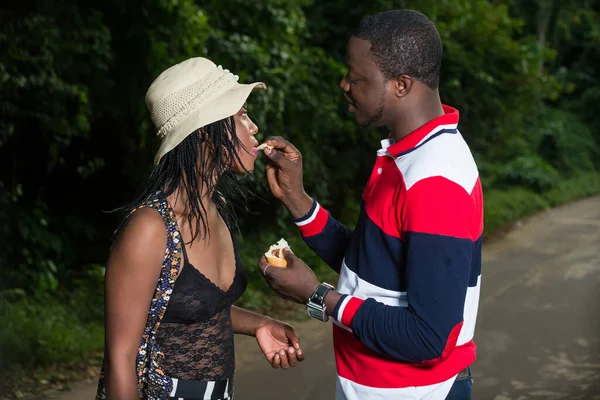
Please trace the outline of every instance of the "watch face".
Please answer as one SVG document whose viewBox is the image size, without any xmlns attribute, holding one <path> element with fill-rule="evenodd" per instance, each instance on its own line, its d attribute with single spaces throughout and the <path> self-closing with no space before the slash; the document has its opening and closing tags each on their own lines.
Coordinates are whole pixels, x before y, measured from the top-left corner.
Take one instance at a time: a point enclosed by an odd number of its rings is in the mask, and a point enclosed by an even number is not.
<svg viewBox="0 0 600 400">
<path fill-rule="evenodd" d="M 316 305 L 312 303 L 309 303 L 307 307 L 307 311 L 309 316 L 320 321 L 324 322 L 328 320 L 328 318 L 325 312 L 325 309 Z"/>
<path fill-rule="evenodd" d="M 326 283 L 321 283 L 317 288 L 309 300 L 307 304 L 307 311 L 310 317 L 314 318 L 320 321 L 326 322 L 329 318 L 326 312 L 326 308 L 324 304 L 324 297 L 329 290 L 334 290 L 333 286 Z"/>
<path fill-rule="evenodd" d="M 308 312 L 309 316 L 320 321 L 325 321 L 325 315 L 323 311 L 319 310 L 309 309 Z"/>
</svg>

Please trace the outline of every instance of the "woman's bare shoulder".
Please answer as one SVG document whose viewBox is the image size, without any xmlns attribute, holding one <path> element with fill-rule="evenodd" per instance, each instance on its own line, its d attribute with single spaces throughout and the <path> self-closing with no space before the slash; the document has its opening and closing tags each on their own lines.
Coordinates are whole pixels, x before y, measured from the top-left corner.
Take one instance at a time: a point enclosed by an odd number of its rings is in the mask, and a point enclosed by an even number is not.
<svg viewBox="0 0 600 400">
<path fill-rule="evenodd" d="M 163 218 L 157 210 L 147 207 L 143 207 L 133 212 L 130 216 L 118 235 L 113 248 L 113 252 L 122 252 L 144 254 L 147 256 L 162 257 L 166 248 L 167 238 L 167 232 Z"/>
</svg>

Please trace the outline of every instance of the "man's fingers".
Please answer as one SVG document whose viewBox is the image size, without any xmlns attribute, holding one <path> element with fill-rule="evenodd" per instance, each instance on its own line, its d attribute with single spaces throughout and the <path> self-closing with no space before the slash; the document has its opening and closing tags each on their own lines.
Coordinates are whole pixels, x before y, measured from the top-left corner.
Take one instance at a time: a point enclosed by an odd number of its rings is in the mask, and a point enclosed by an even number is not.
<svg viewBox="0 0 600 400">
<path fill-rule="evenodd" d="M 287 248 L 283 249 L 283 255 L 288 264 L 288 268 L 289 267 L 293 264 L 294 261 L 298 259 L 294 254 L 289 247 L 285 247 Z"/>
<path fill-rule="evenodd" d="M 269 136 L 265 141 L 269 146 L 273 146 L 274 147 L 283 149 L 289 142 L 281 136 Z"/>
<path fill-rule="evenodd" d="M 296 147 L 281 137 L 268 138 L 265 143 L 274 148 L 264 148 L 264 153 L 270 161 L 280 167 L 284 167 L 289 162 L 295 162 L 301 159 L 301 154 Z"/>
<path fill-rule="evenodd" d="M 280 151 L 287 154 L 290 153 L 294 153 L 299 155 L 300 153 L 296 147 L 288 141 L 283 138 L 284 137 L 278 136 L 273 136 L 268 138 L 265 142 L 269 145 Z"/>
<path fill-rule="evenodd" d="M 286 273 L 285 268 L 278 267 L 270 265 L 267 260 L 264 254 L 259 260 L 257 265 L 261 274 L 264 278 L 267 284 L 279 295 L 284 299 L 293 301 L 292 298 L 288 297 L 284 295 L 279 292 L 280 286 L 278 283 L 280 278 L 277 278 L 278 274 L 282 273 Z"/>
<path fill-rule="evenodd" d="M 266 175 L 271 191 L 280 190 L 277 179 L 277 169 L 270 163 L 266 165 Z"/>
<path fill-rule="evenodd" d="M 261 276 L 262 274 L 269 284 L 271 284 L 271 279 L 273 275 L 278 273 L 281 272 L 282 268 L 280 267 L 273 266 L 269 264 L 265 256 L 264 255 L 259 259 L 258 266 L 261 274 Z"/>
<path fill-rule="evenodd" d="M 266 276 L 266 272 L 265 270 L 270 268 L 270 267 L 265 256 L 263 255 L 259 260 L 257 266 L 261 274 Z"/>
<path fill-rule="evenodd" d="M 285 158 L 282 152 L 277 150 L 266 148 L 264 150 L 264 154 L 268 157 L 269 161 L 279 167 L 281 167 L 284 162 L 286 162 Z"/>
<path fill-rule="evenodd" d="M 258 266 L 260 267 L 268 264 L 267 260 L 264 254 L 260 257 L 260 258 L 258 262 Z"/>
</svg>

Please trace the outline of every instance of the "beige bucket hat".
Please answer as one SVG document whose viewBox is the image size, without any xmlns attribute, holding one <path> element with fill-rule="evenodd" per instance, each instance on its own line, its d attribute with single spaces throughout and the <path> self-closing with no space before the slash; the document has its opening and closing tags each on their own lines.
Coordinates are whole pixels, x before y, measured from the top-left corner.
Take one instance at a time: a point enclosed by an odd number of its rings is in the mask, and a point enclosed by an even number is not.
<svg viewBox="0 0 600 400">
<path fill-rule="evenodd" d="M 206 58 L 198 57 L 186 60 L 167 69 L 158 76 L 150 86 L 146 94 L 145 100 L 158 135 L 162 140 L 154 161 L 157 166 L 162 157 L 174 148 L 193 132 L 202 127 L 236 114 L 243 105 L 252 91 L 256 89 L 266 89 L 266 85 L 261 82 L 246 84 L 238 83 L 239 77 Z"/>
</svg>

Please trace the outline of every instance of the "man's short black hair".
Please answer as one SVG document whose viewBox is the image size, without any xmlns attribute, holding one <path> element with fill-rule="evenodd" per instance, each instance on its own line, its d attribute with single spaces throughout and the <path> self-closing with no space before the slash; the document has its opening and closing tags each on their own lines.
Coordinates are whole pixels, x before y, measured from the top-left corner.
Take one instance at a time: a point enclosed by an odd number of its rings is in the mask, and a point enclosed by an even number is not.
<svg viewBox="0 0 600 400">
<path fill-rule="evenodd" d="M 424 14 L 411 10 L 393 10 L 365 17 L 361 21 L 357 31 L 352 35 L 358 38 L 369 41 L 372 45 L 370 53 L 386 79 L 405 74 L 423 83 L 433 89 L 438 87 L 443 51 L 440 35 L 435 26 Z"/>
</svg>

